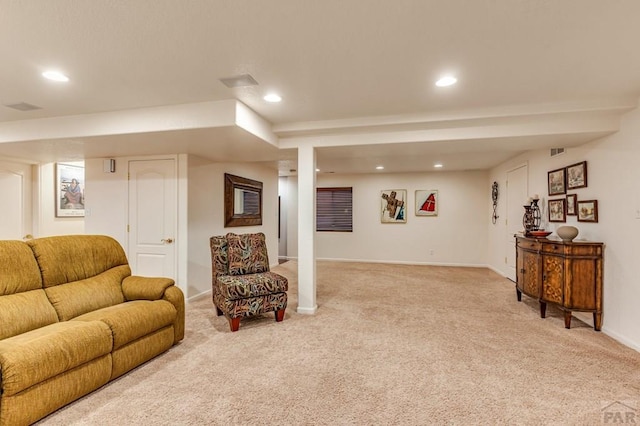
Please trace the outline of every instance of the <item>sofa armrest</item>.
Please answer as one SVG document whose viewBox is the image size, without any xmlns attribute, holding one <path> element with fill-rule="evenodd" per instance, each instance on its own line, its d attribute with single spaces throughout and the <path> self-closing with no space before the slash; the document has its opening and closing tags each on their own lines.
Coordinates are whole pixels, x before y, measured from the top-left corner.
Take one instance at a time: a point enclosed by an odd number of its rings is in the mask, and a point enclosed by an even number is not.
<svg viewBox="0 0 640 426">
<path fill-rule="evenodd" d="M 127 276 L 122 283 L 122 290 L 127 301 L 136 300 L 159 300 L 163 298 L 166 289 L 174 285 L 174 280 L 169 278 L 156 277 Z"/>
</svg>

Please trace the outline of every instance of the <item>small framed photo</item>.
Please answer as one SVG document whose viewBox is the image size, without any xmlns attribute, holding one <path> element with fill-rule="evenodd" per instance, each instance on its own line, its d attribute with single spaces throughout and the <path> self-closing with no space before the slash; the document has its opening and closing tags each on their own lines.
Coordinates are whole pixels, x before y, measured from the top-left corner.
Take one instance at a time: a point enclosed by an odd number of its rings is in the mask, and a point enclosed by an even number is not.
<svg viewBox="0 0 640 426">
<path fill-rule="evenodd" d="M 415 190 L 415 212 L 416 216 L 438 216 L 438 190 Z"/>
<path fill-rule="evenodd" d="M 581 222 L 598 222 L 598 207 L 597 200 L 582 200 L 577 202 L 577 220 Z"/>
<path fill-rule="evenodd" d="M 588 162 L 585 161 L 566 167 L 567 173 L 567 188 L 568 190 L 580 188 L 587 187 L 587 163 Z"/>
<path fill-rule="evenodd" d="M 577 215 L 577 210 L 576 206 L 577 200 L 577 196 L 576 194 L 566 195 L 566 214 L 574 216 Z"/>
<path fill-rule="evenodd" d="M 551 196 L 565 194 L 566 192 L 566 169 L 564 168 L 559 169 L 548 172 L 548 195 Z"/>
<path fill-rule="evenodd" d="M 549 200 L 548 202 L 549 222 L 566 222 L 565 199 L 557 199 L 553 200 Z"/>
</svg>

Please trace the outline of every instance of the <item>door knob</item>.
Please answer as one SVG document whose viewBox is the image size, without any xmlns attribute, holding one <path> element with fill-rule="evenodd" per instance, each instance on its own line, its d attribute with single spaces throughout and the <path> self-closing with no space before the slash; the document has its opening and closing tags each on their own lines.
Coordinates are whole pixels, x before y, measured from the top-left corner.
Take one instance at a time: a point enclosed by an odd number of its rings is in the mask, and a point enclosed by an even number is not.
<svg viewBox="0 0 640 426">
<path fill-rule="evenodd" d="M 167 239 L 163 239 L 160 241 L 166 244 L 170 244 L 173 243 L 174 240 L 172 238 L 168 238 Z"/>
</svg>

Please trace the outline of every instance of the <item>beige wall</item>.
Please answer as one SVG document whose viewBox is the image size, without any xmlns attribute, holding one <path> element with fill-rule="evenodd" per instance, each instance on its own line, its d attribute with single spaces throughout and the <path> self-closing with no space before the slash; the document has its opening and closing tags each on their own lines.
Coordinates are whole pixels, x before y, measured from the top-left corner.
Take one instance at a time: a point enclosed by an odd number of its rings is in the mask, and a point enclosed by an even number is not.
<svg viewBox="0 0 640 426">
<path fill-rule="evenodd" d="M 211 259 L 209 237 L 216 235 L 224 235 L 229 232 L 238 233 L 263 232 L 266 236 L 270 265 L 275 266 L 278 262 L 277 218 L 278 214 L 278 170 L 245 163 L 217 163 L 195 156 L 188 156 L 188 236 L 189 240 L 188 255 L 188 297 L 193 297 L 211 290 Z M 263 226 L 249 226 L 225 228 L 224 223 L 224 172 L 263 182 Z"/>
<path fill-rule="evenodd" d="M 217 163 L 194 156 L 180 156 L 170 156 L 178 160 L 179 198 L 178 215 L 178 235 L 176 239 L 178 253 L 178 285 L 184 289 L 186 298 L 192 298 L 211 290 L 211 262 L 209 244 L 209 237 L 213 235 L 223 235 L 229 232 L 241 233 L 252 232 L 262 232 L 266 233 L 270 264 L 277 265 L 278 255 L 277 224 L 277 204 L 278 178 L 276 170 L 247 164 Z M 106 234 L 115 238 L 126 248 L 128 243 L 126 230 L 128 201 L 127 164 L 132 158 L 116 158 L 116 173 L 103 173 L 103 159 L 86 160 L 87 182 L 87 207 L 86 228 L 88 233 Z M 263 226 L 224 228 L 224 172 L 257 180 L 263 182 Z M 144 158 L 169 158 L 153 156 Z"/>
<path fill-rule="evenodd" d="M 486 266 L 487 229 L 485 225 L 490 216 L 486 201 L 490 194 L 490 188 L 485 187 L 489 173 L 482 171 L 456 172 L 440 172 L 426 173 L 345 175 L 317 175 L 317 187 L 349 186 L 353 188 L 353 232 L 316 232 L 316 256 L 321 259 L 360 260 L 364 261 L 427 264 Z M 407 189 L 407 224 L 384 224 L 380 222 L 380 191 L 388 189 Z M 289 257 L 297 257 L 297 183 L 295 178 L 288 178 L 288 203 L 287 248 Z M 415 215 L 415 190 L 439 190 L 439 211 L 437 217 L 419 217 Z"/>
<path fill-rule="evenodd" d="M 578 238 L 605 242 L 604 262 L 603 331 L 630 346 L 640 350 L 640 311 L 637 306 L 640 300 L 640 184 L 640 110 L 635 110 L 623 115 L 620 132 L 576 148 L 568 148 L 564 154 L 551 158 L 548 150 L 533 151 L 513 159 L 491 170 L 486 186 L 495 180 L 503 184 L 506 179 L 506 171 L 524 162 L 528 163 L 529 191 L 530 195 L 537 193 L 543 198 L 545 208 L 547 199 L 561 198 L 547 196 L 547 172 L 559 168 L 586 160 L 588 164 L 588 187 L 569 191 L 570 194 L 577 194 L 578 200 L 598 199 L 599 223 L 576 222 L 576 216 L 568 216 L 566 224 L 576 226 L 580 231 Z M 489 266 L 499 271 L 505 271 L 504 259 L 506 247 L 505 225 L 502 218 L 506 216 L 503 202 L 500 208 L 500 226 L 489 226 Z M 546 222 L 545 227 L 551 231 L 563 224 Z M 580 318 L 590 322 L 590 316 L 578 315 Z"/>
</svg>

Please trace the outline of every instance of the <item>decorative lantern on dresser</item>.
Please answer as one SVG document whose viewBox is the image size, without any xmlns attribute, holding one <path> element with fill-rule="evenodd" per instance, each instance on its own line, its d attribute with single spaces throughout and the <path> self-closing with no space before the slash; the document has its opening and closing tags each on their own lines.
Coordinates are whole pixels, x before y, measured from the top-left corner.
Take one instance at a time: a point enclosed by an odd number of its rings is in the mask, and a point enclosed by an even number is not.
<svg viewBox="0 0 640 426">
<path fill-rule="evenodd" d="M 533 238 L 516 235 L 516 286 L 517 298 L 520 302 L 522 293 L 538 300 L 540 304 L 540 316 L 545 319 L 547 302 L 555 305 L 564 311 L 565 328 L 570 328 L 572 311 L 593 312 L 594 330 L 600 331 L 602 319 L 602 305 L 603 243 L 597 242 L 577 241 L 567 242 L 559 239 Z"/>
</svg>

